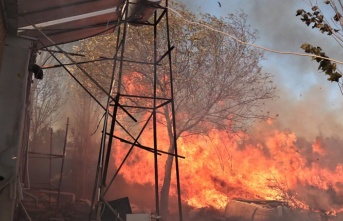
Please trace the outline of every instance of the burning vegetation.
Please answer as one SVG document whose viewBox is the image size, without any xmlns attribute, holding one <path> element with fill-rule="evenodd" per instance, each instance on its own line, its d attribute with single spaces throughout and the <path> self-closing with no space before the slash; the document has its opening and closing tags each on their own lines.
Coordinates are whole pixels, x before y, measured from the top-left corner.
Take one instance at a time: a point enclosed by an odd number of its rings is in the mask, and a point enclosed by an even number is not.
<svg viewBox="0 0 343 221">
<path fill-rule="evenodd" d="M 254 128 L 255 133 L 243 134 L 231 134 L 226 131 L 212 130 L 207 136 L 193 135 L 185 136 L 179 139 L 180 155 L 187 156 L 180 163 L 183 202 L 193 208 L 211 208 L 216 211 L 226 210 L 226 216 L 231 217 L 234 211 L 238 210 L 248 203 L 253 207 L 268 208 L 277 214 L 278 206 L 283 206 L 288 221 L 293 217 L 305 220 L 332 220 L 343 211 L 343 184 L 342 180 L 343 168 L 339 160 L 335 161 L 333 157 L 335 149 L 343 142 L 339 139 L 326 139 L 318 138 L 312 142 L 307 141 L 303 138 L 298 138 L 294 133 L 287 131 L 279 131 L 271 123 L 267 126 Z M 147 176 L 151 171 L 153 160 L 152 155 L 136 148 L 123 173 L 124 179 L 129 183 L 141 185 L 153 185 L 153 180 Z M 126 148 L 123 144 L 117 143 L 119 147 L 114 154 L 118 160 L 124 156 Z M 152 139 L 143 136 L 141 143 L 148 144 Z M 171 194 L 176 194 L 175 180 L 173 180 Z M 236 198 L 245 199 L 256 199 L 239 203 Z M 167 140 L 160 142 L 161 146 L 168 145 Z M 164 173 L 162 166 L 160 172 L 162 178 Z"/>
<path fill-rule="evenodd" d="M 246 45 L 241 45 L 229 38 L 185 23 L 180 19 L 171 17 L 171 33 L 176 39 L 174 58 L 175 101 L 178 155 L 183 157 L 179 162 L 183 206 L 189 214 L 186 220 L 249 220 L 260 221 L 283 220 L 316 221 L 339 220 L 343 211 L 343 166 L 340 160 L 343 154 L 339 149 L 343 143 L 341 139 L 336 138 L 308 140 L 290 131 L 283 130 L 268 116 L 268 112 L 259 112 L 265 101 L 274 97 L 274 87 L 271 74 L 263 73 L 259 63 L 263 58 L 262 52 Z M 154 213 L 151 193 L 155 184 L 154 169 L 154 156 L 148 147 L 154 146 L 152 134 L 152 125 L 149 120 L 151 104 L 136 94 L 147 97 L 152 95 L 151 85 L 154 80 L 158 81 L 157 96 L 162 98 L 170 96 L 170 79 L 167 65 L 161 62 L 161 73 L 153 80 L 151 67 L 132 64 L 124 68 L 121 85 L 120 102 L 137 119 L 138 123 L 131 122 L 118 110 L 117 120 L 124 123 L 136 138 L 145 122 L 147 126 L 121 170 L 115 188 L 109 189 L 110 196 L 114 198 L 129 196 L 135 212 Z M 77 152 L 71 161 L 76 162 L 71 173 L 77 184 L 76 198 L 84 197 L 92 191 L 85 187 L 95 180 L 87 168 L 89 162 L 94 161 L 94 148 L 90 152 L 91 113 L 86 116 L 78 114 L 82 121 L 74 134 L 73 146 Z M 173 156 L 162 155 L 158 159 L 158 189 L 161 193 L 161 207 L 165 207 L 167 213 L 162 215 L 164 220 L 171 220 L 176 211 L 177 184 L 173 172 Z M 239 14 L 220 19 L 207 15 L 201 15 L 204 22 L 222 31 L 227 32 L 248 42 L 253 42 L 257 39 L 255 31 L 246 24 L 246 14 Z M 116 40 L 113 35 L 106 35 L 85 40 L 73 49 L 85 52 L 85 58 L 94 59 L 111 57 Z M 134 34 L 128 34 L 127 41 L 128 47 L 126 56 L 138 60 L 146 57 L 145 63 L 151 62 L 153 52 L 148 45 L 154 43 L 148 39 L 148 30 L 144 28 L 140 34 L 135 27 L 129 27 Z M 157 110 L 157 124 L 163 128 L 158 130 L 158 151 L 173 153 L 173 146 L 171 126 L 172 116 L 170 107 L 164 107 Z M 119 168 L 132 144 L 122 129 L 116 129 L 113 134 L 114 140 L 109 170 L 113 172 Z M 95 64 L 81 64 L 88 72 L 100 73 L 94 76 L 99 84 L 107 86 L 113 63 L 105 62 L 95 68 Z M 98 97 L 100 93 L 92 83 L 83 78 L 77 71 L 73 70 L 75 75 Z M 143 110 L 135 111 L 133 105 L 141 105 Z M 259 124 L 251 124 L 256 119 L 262 120 Z M 90 105 L 84 105 L 85 109 L 91 111 Z M 195 16 L 184 10 L 188 17 Z M 247 125 L 252 125 L 249 131 L 245 130 Z M 99 113 L 94 110 L 94 116 Z"/>
</svg>

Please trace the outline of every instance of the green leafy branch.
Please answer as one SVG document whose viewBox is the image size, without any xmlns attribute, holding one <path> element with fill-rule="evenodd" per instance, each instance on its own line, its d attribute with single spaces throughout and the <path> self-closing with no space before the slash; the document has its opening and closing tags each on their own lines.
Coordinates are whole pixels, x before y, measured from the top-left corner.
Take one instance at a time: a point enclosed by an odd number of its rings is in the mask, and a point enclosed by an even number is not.
<svg viewBox="0 0 343 221">
<path fill-rule="evenodd" d="M 319 64 L 318 70 L 319 70 L 323 71 L 326 75 L 330 75 L 329 76 L 328 80 L 338 82 L 342 75 L 337 71 L 336 64 L 325 58 L 329 58 L 329 57 L 325 55 L 325 54 L 320 47 L 315 47 L 310 44 L 306 43 L 305 43 L 301 45 L 301 47 L 306 53 L 313 54 L 320 57 L 313 57 L 313 60 L 316 60 Z"/>
</svg>

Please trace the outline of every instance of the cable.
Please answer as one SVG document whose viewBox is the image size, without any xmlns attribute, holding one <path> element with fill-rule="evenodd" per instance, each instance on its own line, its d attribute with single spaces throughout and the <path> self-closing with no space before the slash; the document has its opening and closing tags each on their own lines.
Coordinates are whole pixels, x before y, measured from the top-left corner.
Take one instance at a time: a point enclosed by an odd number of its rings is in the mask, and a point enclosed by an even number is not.
<svg viewBox="0 0 343 221">
<path fill-rule="evenodd" d="M 331 61 L 339 64 L 343 64 L 343 61 L 339 61 L 334 59 L 320 56 L 307 54 L 300 53 L 294 52 L 289 52 L 276 50 L 261 46 L 251 43 L 242 41 L 234 36 L 227 33 L 223 31 L 218 30 L 210 26 L 199 22 L 193 21 L 190 20 L 186 18 L 180 13 L 176 10 L 170 7 L 165 7 L 167 8 L 183 19 L 185 21 L 188 23 L 204 27 L 215 32 L 223 34 L 229 37 L 239 43 L 245 45 L 250 46 L 267 51 L 272 53 L 281 54 L 287 54 L 301 56 L 309 57 L 314 58 L 320 58 L 322 59 Z"/>
<path fill-rule="evenodd" d="M 99 127 L 102 120 L 105 116 L 105 113 L 104 113 L 99 121 L 97 126 L 95 130 L 91 135 L 92 136 L 96 133 Z"/>
</svg>

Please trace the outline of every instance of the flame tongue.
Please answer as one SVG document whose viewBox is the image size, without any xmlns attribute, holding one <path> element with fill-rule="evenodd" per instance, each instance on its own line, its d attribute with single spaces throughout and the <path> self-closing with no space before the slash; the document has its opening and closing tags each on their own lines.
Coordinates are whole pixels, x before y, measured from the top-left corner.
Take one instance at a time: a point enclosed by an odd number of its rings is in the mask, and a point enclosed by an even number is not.
<svg viewBox="0 0 343 221">
<path fill-rule="evenodd" d="M 274 130 L 268 132 L 257 130 L 259 134 L 228 134 L 224 131 L 213 130 L 206 136 L 191 135 L 179 139 L 178 144 L 180 155 L 186 156 L 186 160 L 180 160 L 180 165 L 182 192 L 182 197 L 190 206 L 199 207 L 211 206 L 219 209 L 225 207 L 230 199 L 237 198 L 284 200 L 294 207 L 315 210 L 325 210 L 334 213 L 343 211 L 343 166 L 338 163 L 329 167 L 322 162 L 329 162 L 330 153 L 318 139 L 311 144 L 298 142 L 295 133 Z M 153 155 L 140 150 L 135 150 L 129 160 L 129 167 L 125 167 L 123 174 L 128 182 L 153 185 Z M 127 147 L 121 147 L 116 150 L 116 158 L 120 159 L 127 151 Z M 153 139 L 145 135 L 140 143 L 147 144 Z M 159 142 L 159 146 L 168 146 L 168 138 Z M 175 179 L 172 184 L 171 194 L 176 194 Z M 160 177 L 164 175 L 164 166 L 159 169 Z M 161 162 L 166 158 L 160 157 Z M 151 174 L 150 178 L 147 174 Z"/>
</svg>

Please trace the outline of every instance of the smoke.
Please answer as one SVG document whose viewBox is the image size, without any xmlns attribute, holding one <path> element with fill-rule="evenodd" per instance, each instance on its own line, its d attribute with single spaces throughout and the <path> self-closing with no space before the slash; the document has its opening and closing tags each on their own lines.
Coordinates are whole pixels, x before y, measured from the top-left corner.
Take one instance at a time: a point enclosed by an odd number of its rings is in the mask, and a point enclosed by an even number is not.
<svg viewBox="0 0 343 221">
<path fill-rule="evenodd" d="M 296 188 L 298 193 L 298 197 L 302 198 L 308 202 L 309 208 L 314 211 L 326 211 L 339 210 L 342 206 L 343 204 L 342 199 L 342 190 L 340 186 L 340 190 L 341 192 L 335 191 L 336 187 L 334 186 L 331 187 L 327 190 L 322 190 L 317 188 L 313 186 L 306 186 L 300 185 Z"/>
<path fill-rule="evenodd" d="M 281 51 L 304 53 L 300 47 L 303 43 L 308 42 L 315 46 L 320 46 L 330 57 L 340 59 L 343 54 L 343 50 L 337 50 L 338 44 L 334 39 L 329 36 L 320 33 L 319 30 L 308 27 L 299 19 L 301 18 L 295 16 L 296 10 L 303 9 L 311 11 L 311 7 L 307 1 L 302 1 L 292 0 L 286 1 L 278 0 L 240 1 L 220 1 L 223 7 L 219 7 L 216 1 L 192 0 L 194 1 L 183 1 L 188 7 L 196 13 L 209 13 L 218 16 L 225 16 L 230 13 L 234 13 L 240 10 L 244 11 L 248 16 L 248 22 L 252 28 L 257 29 L 260 39 L 255 43 L 258 45 Z M 283 55 L 266 52 L 265 56 L 267 60 L 262 63 L 264 71 L 275 74 L 276 82 L 279 86 L 286 88 L 291 94 L 300 92 L 307 89 L 320 82 L 325 82 L 326 80 L 323 74 L 318 74 L 316 62 L 311 61 L 311 57 L 301 57 L 293 55 Z M 320 3 L 325 14 L 329 15 L 333 13 L 328 6 Z"/>
<path fill-rule="evenodd" d="M 290 90 L 280 90 L 278 94 L 278 99 L 269 102 L 266 107 L 271 113 L 275 120 L 274 124 L 277 128 L 284 129 L 289 129 L 299 136 L 312 140 L 318 136 L 331 137 L 340 136 L 342 130 L 343 130 L 341 110 L 340 106 L 336 106 L 336 101 L 332 101 L 330 97 L 331 90 L 321 85 L 314 85 L 306 91 L 298 92 L 298 95 L 292 95 Z M 343 98 L 340 96 L 337 101 Z"/>
<path fill-rule="evenodd" d="M 325 172 L 330 171 L 331 175 L 339 174 L 339 170 L 343 157 L 341 132 L 343 128 L 341 112 L 342 107 L 341 102 L 342 96 L 336 84 L 327 81 L 325 76 L 317 70 L 318 64 L 309 57 L 301 57 L 293 55 L 283 55 L 265 52 L 266 60 L 262 63 L 263 71 L 274 74 L 278 90 L 277 98 L 267 103 L 264 108 L 269 111 L 273 119 L 271 125 L 262 123 L 251 128 L 249 138 L 240 147 L 242 151 L 249 144 L 254 146 L 258 144 L 267 159 L 273 158 L 273 153 L 267 148 L 266 139 L 273 136 L 274 129 L 285 133 L 294 134 L 295 140 L 289 148 L 293 148 L 305 160 L 304 171 L 312 171 L 314 180 L 308 180 L 304 183 L 300 176 L 298 183 L 293 189 L 295 196 L 307 203 L 311 209 L 324 210 L 334 210 L 342 207 L 342 191 L 343 181 L 340 177 L 322 185 L 326 181 L 332 179 Z M 194 0 L 185 2 L 188 7 L 196 12 L 205 12 L 219 16 L 223 16 L 241 9 L 248 15 L 248 23 L 258 30 L 260 38 L 255 44 L 281 51 L 304 53 L 300 46 L 306 42 L 316 46 L 321 46 L 328 56 L 335 58 L 342 58 L 342 50 L 337 50 L 338 44 L 330 37 L 322 34 L 317 30 L 313 30 L 305 25 L 299 18 L 295 16 L 296 10 L 302 8 L 310 11 L 310 6 L 303 1 L 289 0 L 290 1 L 272 0 L 248 1 L 221 1 L 222 8 L 218 6 L 215 1 Z M 291 163 L 292 159 L 282 162 Z M 310 181 L 319 185 L 314 186 Z M 316 170 L 318 168 L 318 174 L 314 174 Z"/>
<path fill-rule="evenodd" d="M 333 176 L 343 160 L 343 141 L 340 137 L 340 133 L 343 129 L 341 111 L 342 106 L 339 104 L 342 98 L 336 85 L 327 81 L 323 75 L 317 71 L 317 64 L 307 57 L 300 57 L 292 55 L 281 55 L 266 53 L 267 60 L 262 64 L 265 72 L 269 72 L 275 74 L 275 81 L 279 89 L 276 99 L 267 103 L 264 108 L 271 113 L 273 123 L 270 125 L 262 123 L 252 128 L 250 138 L 241 148 L 247 148 L 247 142 L 254 144 L 260 144 L 261 149 L 267 160 L 273 157 L 273 153 L 267 147 L 266 137 L 272 136 L 274 129 L 283 132 L 293 133 L 297 141 L 287 148 L 292 148 L 305 159 L 304 170 L 312 171 L 317 167 L 322 169 L 321 172 L 330 171 Z M 197 8 L 199 2 L 201 2 L 209 12 L 224 15 L 242 7 L 248 15 L 248 20 L 254 28 L 258 29 L 261 38 L 256 43 L 276 50 L 301 52 L 300 45 L 307 41 L 315 45 L 320 45 L 326 37 L 307 28 L 295 15 L 297 8 L 309 7 L 302 2 L 293 0 L 287 1 L 264 0 L 256 1 L 240 1 L 230 1 L 232 5 L 227 2 L 221 1 L 222 7 L 217 6 L 216 2 L 209 3 L 209 8 L 205 6 L 206 1 L 195 1 L 184 2 L 190 7 Z M 309 204 L 309 208 L 327 210 L 342 208 L 343 179 L 339 178 L 321 188 L 308 183 L 303 183 L 299 181 L 293 190 L 297 197 Z M 224 192 L 231 187 L 219 178 L 223 176 L 211 176 L 211 183 L 216 183 L 220 192 Z M 322 180 L 330 180 L 327 174 L 318 174 L 313 178 L 318 179 L 319 185 Z M 324 49 L 330 50 L 334 49 L 335 42 L 327 41 Z M 237 167 L 242 166 L 243 156 L 238 163 Z M 196 173 L 192 172 L 191 177 L 196 181 Z M 195 163 L 202 158 L 196 158 Z M 236 174 L 230 173 L 232 177 Z M 280 162 L 289 162 L 285 160 Z M 248 166 L 252 164 L 247 162 Z"/>
</svg>

